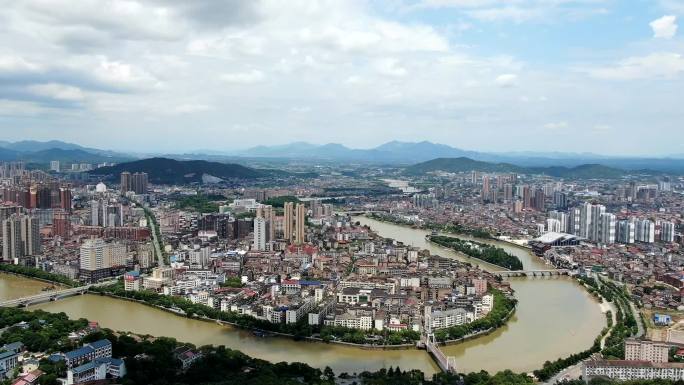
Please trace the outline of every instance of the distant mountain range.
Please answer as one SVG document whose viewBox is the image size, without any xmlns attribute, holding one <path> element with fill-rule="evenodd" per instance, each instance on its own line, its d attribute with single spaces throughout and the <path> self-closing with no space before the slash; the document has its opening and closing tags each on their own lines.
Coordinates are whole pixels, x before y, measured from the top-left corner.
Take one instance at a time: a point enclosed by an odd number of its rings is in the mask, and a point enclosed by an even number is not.
<svg viewBox="0 0 684 385">
<path fill-rule="evenodd" d="M 176 184 L 217 182 L 217 178 L 222 180 L 231 179 L 254 179 L 268 176 L 270 171 L 262 171 L 235 164 L 230 164 L 197 160 L 182 161 L 166 158 L 151 158 L 129 162 L 121 163 L 114 166 L 99 168 L 94 172 L 108 179 L 117 181 L 121 173 L 125 171 L 132 172 L 144 172 L 148 174 L 149 182 L 157 184 Z"/>
<path fill-rule="evenodd" d="M 244 150 L 231 153 L 233 155 L 255 157 L 265 157 L 311 159 L 315 159 L 335 161 L 346 161 L 370 163 L 391 163 L 408 164 L 433 159 L 437 157 L 448 157 L 476 155 L 476 152 L 466 151 L 444 145 L 425 141 L 416 143 L 392 141 L 371 149 L 352 149 L 340 144 L 332 143 L 321 145 L 317 145 L 304 142 L 298 142 L 276 146 L 259 146 Z"/>
<path fill-rule="evenodd" d="M 45 142 L 34 141 L 6 142 L 0 141 L 0 161 L 22 160 L 28 162 L 45 164 L 51 160 L 59 160 L 66 163 L 75 162 L 97 163 L 110 162 L 118 163 L 155 156 L 183 160 L 207 160 L 230 163 L 243 162 L 277 164 L 283 161 L 296 160 L 345 163 L 361 163 L 404 167 L 440 158 L 467 158 L 471 160 L 527 168 L 550 167 L 572 168 L 589 164 L 606 166 L 610 168 L 625 170 L 653 170 L 670 173 L 684 174 L 684 154 L 679 157 L 648 158 L 634 157 L 614 157 L 588 153 L 529 152 L 490 153 L 464 150 L 446 145 L 426 141 L 418 142 L 408 142 L 392 141 L 370 149 L 352 149 L 340 144 L 331 143 L 322 145 L 300 142 L 274 146 L 258 146 L 244 150 L 224 151 L 189 151 L 183 154 L 145 155 L 124 153 L 85 147 L 75 144 L 54 140 Z"/>
<path fill-rule="evenodd" d="M 609 179 L 616 179 L 630 174 L 630 171 L 619 169 L 598 164 L 587 164 L 571 167 L 556 166 L 546 167 L 524 167 L 506 163 L 495 163 L 479 161 L 464 157 L 457 158 L 439 158 L 409 166 L 405 169 L 405 173 L 411 175 L 419 175 L 434 171 L 457 172 L 467 172 L 471 171 L 490 172 L 509 172 L 513 173 L 545 175 L 561 178 L 576 179 L 590 179 L 594 178 Z M 640 172 L 653 174 L 657 174 L 660 172 L 647 170 L 642 170 Z"/>
<path fill-rule="evenodd" d="M 85 147 L 75 144 L 54 140 L 45 142 L 37 141 L 24 141 L 14 142 L 0 141 L 0 161 L 24 161 L 28 163 L 48 163 L 54 160 L 60 161 L 64 163 L 93 163 L 116 162 L 125 161 L 133 158 L 128 155 L 111 151 L 97 149 Z"/>
</svg>

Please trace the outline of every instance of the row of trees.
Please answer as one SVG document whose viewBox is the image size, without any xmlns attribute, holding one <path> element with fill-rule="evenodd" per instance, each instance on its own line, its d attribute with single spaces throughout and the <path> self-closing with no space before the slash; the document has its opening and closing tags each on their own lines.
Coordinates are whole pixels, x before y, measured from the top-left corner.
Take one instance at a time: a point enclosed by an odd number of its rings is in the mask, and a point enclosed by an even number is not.
<svg viewBox="0 0 684 385">
<path fill-rule="evenodd" d="M 47 272 L 43 270 L 36 268 L 18 265 L 6 264 L 0 264 L 0 272 L 4 272 L 21 275 L 27 277 L 40 279 L 53 282 L 72 287 L 75 287 L 81 285 L 77 282 L 65 276 Z"/>
<path fill-rule="evenodd" d="M 469 323 L 435 331 L 435 337 L 438 341 L 443 342 L 451 340 L 457 340 L 476 333 L 498 328 L 504 325 L 509 315 L 513 310 L 517 304 L 517 300 L 506 296 L 498 290 L 493 289 L 489 292 L 494 295 L 494 304 L 492 309 L 486 316 Z"/>
<path fill-rule="evenodd" d="M 443 236 L 431 236 L 430 241 L 445 247 L 450 248 L 471 257 L 479 259 L 495 265 L 503 267 L 510 270 L 522 270 L 523 266 L 522 262 L 516 256 L 512 255 L 501 248 L 488 244 L 461 239 L 453 237 Z"/>
<path fill-rule="evenodd" d="M 431 222 L 424 224 L 424 228 L 449 233 L 467 235 L 478 238 L 488 239 L 492 238 L 492 234 L 486 230 L 466 227 L 456 222 L 445 224 Z M 388 214 L 372 213 L 367 216 L 373 219 L 396 224 L 412 226 L 416 223 Z"/>
</svg>

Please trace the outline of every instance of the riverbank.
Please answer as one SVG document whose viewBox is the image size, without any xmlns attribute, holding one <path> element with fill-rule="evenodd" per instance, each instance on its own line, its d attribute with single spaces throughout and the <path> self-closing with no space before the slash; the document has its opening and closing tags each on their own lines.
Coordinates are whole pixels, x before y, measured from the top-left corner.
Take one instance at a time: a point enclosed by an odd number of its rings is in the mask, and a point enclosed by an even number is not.
<svg viewBox="0 0 684 385">
<path fill-rule="evenodd" d="M 307 341 L 316 343 L 331 344 L 335 344 L 367 350 L 402 350 L 417 349 L 415 342 L 400 344 L 362 344 L 331 339 L 327 340 L 317 337 L 285 332 L 256 326 L 244 325 L 246 324 L 208 316 L 205 314 L 201 315 L 184 311 L 180 308 L 175 309 L 171 307 L 155 304 L 143 299 L 132 298 L 127 296 L 118 295 L 110 291 L 106 291 L 106 288 L 96 288 L 90 293 L 102 295 L 121 300 L 126 300 L 161 310 L 182 317 L 229 326 L 236 329 L 262 333 L 265 335 L 269 335 L 291 339 L 295 341 Z M 219 315 L 232 316 L 236 315 L 226 312 L 220 312 Z M 262 322 L 251 316 L 251 322 Z M 279 325 L 268 323 L 268 326 L 276 327 Z"/>
<path fill-rule="evenodd" d="M 64 287 L 67 285 L 64 285 L 58 282 L 46 279 L 35 277 L 29 276 L 24 274 L 11 272 L 7 271 L 0 271 L 0 274 L 4 274 L 18 277 L 25 278 L 41 282 L 49 284 L 56 288 Z"/>
<path fill-rule="evenodd" d="M 395 345 L 364 344 L 335 340 L 325 340 L 319 337 L 296 335 L 298 334 L 287 333 L 256 327 L 246 326 L 238 323 L 205 316 L 199 316 L 159 305 L 154 304 L 144 300 L 117 295 L 111 292 L 103 291 L 99 288 L 91 293 L 106 296 L 120 300 L 124 300 L 133 302 L 154 308 L 179 316 L 202 321 L 216 323 L 238 329 L 262 333 L 267 336 L 274 336 L 291 339 L 297 341 L 306 341 L 315 343 L 334 344 L 352 347 L 365 350 L 403 350 L 420 349 L 416 343 L 395 344 Z M 495 331 L 506 324 L 506 323 L 515 312 L 515 305 L 506 316 L 498 320 L 494 320 L 498 326 L 489 328 L 457 339 L 442 341 L 438 341 L 442 345 L 453 345 L 476 339 L 481 336 L 487 335 Z M 477 319 L 469 324 L 461 325 L 465 327 L 478 321 Z M 495 309 L 493 309 L 491 314 L 495 314 Z"/>
<path fill-rule="evenodd" d="M 14 274 L 41 281 L 55 284 L 60 286 L 75 287 L 80 286 L 79 283 L 64 276 L 47 272 L 36 268 L 10 264 L 0 263 L 0 273 Z"/>
<path fill-rule="evenodd" d="M 476 339 L 480 337 L 486 336 L 498 330 L 501 326 L 499 327 L 495 327 L 466 336 L 458 339 L 442 341 L 438 341 L 437 344 L 441 346 L 450 346 L 459 344 L 470 341 Z M 509 311 L 509 312 L 503 320 L 504 324 L 510 320 L 510 319 L 515 313 L 516 308 L 515 307 Z"/>
</svg>

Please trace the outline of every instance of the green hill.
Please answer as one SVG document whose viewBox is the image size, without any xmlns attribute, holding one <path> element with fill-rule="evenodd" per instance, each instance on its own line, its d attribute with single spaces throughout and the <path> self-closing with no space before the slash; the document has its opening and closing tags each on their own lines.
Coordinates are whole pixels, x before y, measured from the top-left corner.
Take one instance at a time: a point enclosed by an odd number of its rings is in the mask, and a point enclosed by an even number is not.
<svg viewBox="0 0 684 385">
<path fill-rule="evenodd" d="M 627 171 L 598 164 L 587 164 L 574 167 L 564 167 L 560 166 L 548 167 L 522 167 L 507 163 L 494 163 L 479 161 L 463 157 L 457 158 L 439 158 L 413 165 L 406 168 L 404 172 L 409 175 L 419 175 L 434 171 L 457 172 L 467 172 L 471 171 L 490 172 L 507 172 L 523 174 L 530 174 L 547 175 L 560 178 L 577 179 L 590 179 L 594 178 L 607 179 L 614 179 L 622 177 L 630 173 Z M 652 173 L 654 171 L 644 170 L 639 173 Z"/>
<path fill-rule="evenodd" d="M 456 158 L 438 158 L 428 161 L 416 164 L 406 168 L 405 172 L 409 174 L 416 175 L 434 171 L 457 172 L 481 171 L 484 172 L 523 172 L 525 168 L 506 163 L 493 163 L 475 160 L 465 157 L 460 157 Z"/>
<path fill-rule="evenodd" d="M 123 171 L 133 172 L 144 172 L 148 174 L 149 182 L 157 184 L 172 184 L 201 183 L 204 175 L 224 179 L 253 179 L 270 175 L 269 173 L 239 165 L 199 160 L 182 161 L 166 158 L 151 158 L 136 161 L 118 164 L 114 166 L 97 169 L 94 173 L 116 180 Z"/>
</svg>

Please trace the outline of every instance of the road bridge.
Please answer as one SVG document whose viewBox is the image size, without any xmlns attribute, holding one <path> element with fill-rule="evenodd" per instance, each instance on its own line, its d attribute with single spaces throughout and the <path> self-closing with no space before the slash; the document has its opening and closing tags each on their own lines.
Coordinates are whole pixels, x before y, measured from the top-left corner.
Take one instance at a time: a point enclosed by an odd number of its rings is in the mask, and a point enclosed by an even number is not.
<svg viewBox="0 0 684 385">
<path fill-rule="evenodd" d="M 539 270 L 514 270 L 492 271 L 491 273 L 502 278 L 517 277 L 534 277 L 555 276 L 570 275 L 571 270 L 565 269 L 553 269 L 545 270 L 541 269 Z"/>
<path fill-rule="evenodd" d="M 427 334 L 425 344 L 426 349 L 431 356 L 435 361 L 443 372 L 457 373 L 455 357 L 447 356 L 440 350 L 438 345 L 435 339 L 434 334 L 430 333 L 431 334 Z"/>
<path fill-rule="evenodd" d="M 54 290 L 41 292 L 41 293 L 25 297 L 0 301 L 0 307 L 24 307 L 39 303 L 53 301 L 72 296 L 85 294 L 91 287 L 107 285 L 112 283 L 111 279 L 110 281 L 105 281 L 95 284 L 90 284 L 73 288 L 69 288 L 60 290 Z"/>
</svg>

